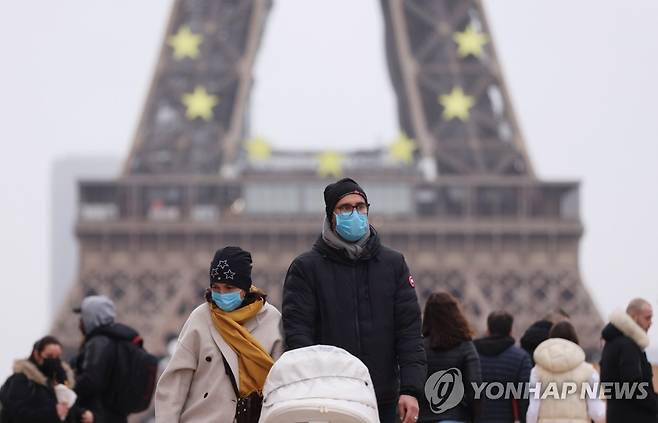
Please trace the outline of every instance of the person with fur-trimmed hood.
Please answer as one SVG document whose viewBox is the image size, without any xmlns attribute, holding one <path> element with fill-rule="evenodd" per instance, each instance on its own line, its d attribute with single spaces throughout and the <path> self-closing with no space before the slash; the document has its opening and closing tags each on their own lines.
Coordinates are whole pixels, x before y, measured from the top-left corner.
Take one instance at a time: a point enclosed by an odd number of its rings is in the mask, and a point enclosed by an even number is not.
<svg viewBox="0 0 658 423">
<path fill-rule="evenodd" d="M 71 389 L 75 385 L 73 371 L 65 362 L 61 361 L 62 349 L 61 344 L 55 337 L 46 336 L 35 343 L 29 358 L 15 361 L 13 368 L 13 375 L 9 377 L 0 390 L 0 400 L 3 404 L 0 419 L 3 423 L 48 423 L 73 422 L 93 423 L 93 413 L 81 409 L 74 404 L 60 403 L 57 398 L 54 386 L 62 384 Z"/>
<path fill-rule="evenodd" d="M 601 381 L 611 383 L 645 383 L 647 396 L 637 389 L 633 399 L 622 399 L 608 398 L 607 423 L 631 422 L 636 423 L 658 423 L 658 397 L 653 388 L 653 374 L 651 365 L 648 361 L 645 351 L 649 344 L 649 338 L 647 334 L 652 322 L 652 308 L 650 303 L 643 299 L 637 298 L 630 302 L 625 313 L 621 310 L 613 312 L 610 317 L 610 323 L 602 330 L 602 336 L 605 342 L 600 363 L 601 371 Z"/>
</svg>

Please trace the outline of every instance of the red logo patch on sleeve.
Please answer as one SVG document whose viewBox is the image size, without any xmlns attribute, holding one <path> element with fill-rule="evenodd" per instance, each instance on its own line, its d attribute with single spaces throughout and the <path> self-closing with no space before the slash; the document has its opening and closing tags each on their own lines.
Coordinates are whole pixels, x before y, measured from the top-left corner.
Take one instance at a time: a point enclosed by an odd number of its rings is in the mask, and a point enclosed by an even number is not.
<svg viewBox="0 0 658 423">
<path fill-rule="evenodd" d="M 417 287 L 416 286 L 415 282 L 412 276 L 410 275 L 408 279 L 409 285 L 413 288 Z"/>
</svg>

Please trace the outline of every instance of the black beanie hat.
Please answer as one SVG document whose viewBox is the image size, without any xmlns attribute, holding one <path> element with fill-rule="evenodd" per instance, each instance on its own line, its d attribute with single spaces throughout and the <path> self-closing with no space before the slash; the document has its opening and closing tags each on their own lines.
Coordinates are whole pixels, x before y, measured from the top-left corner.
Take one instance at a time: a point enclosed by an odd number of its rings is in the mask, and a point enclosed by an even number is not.
<svg viewBox="0 0 658 423">
<path fill-rule="evenodd" d="M 326 208 L 326 215 L 330 222 L 331 221 L 334 208 L 341 198 L 349 194 L 357 194 L 362 196 L 367 204 L 368 202 L 365 191 L 361 188 L 357 182 L 350 178 L 344 178 L 327 186 L 324 191 L 324 197 Z"/>
<path fill-rule="evenodd" d="M 249 292 L 252 283 L 251 275 L 252 261 L 251 254 L 239 247 L 232 246 L 228 246 L 216 252 L 210 266 L 209 274 L 210 280 L 210 284 L 217 282 L 226 283 Z"/>
</svg>

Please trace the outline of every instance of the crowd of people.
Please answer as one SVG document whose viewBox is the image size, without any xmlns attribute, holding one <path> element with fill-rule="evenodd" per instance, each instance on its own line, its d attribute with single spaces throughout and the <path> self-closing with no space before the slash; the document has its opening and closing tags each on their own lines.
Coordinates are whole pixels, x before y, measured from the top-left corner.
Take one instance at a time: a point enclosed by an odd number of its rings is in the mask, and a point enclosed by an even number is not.
<svg viewBox="0 0 658 423">
<path fill-rule="evenodd" d="M 110 389 L 114 394 L 125 387 L 115 386 L 120 383 L 114 376 L 120 366 L 117 342 L 133 342 L 140 337 L 132 328 L 115 322 L 116 314 L 114 302 L 104 296 L 88 296 L 75 311 L 80 314 L 80 329 L 84 338 L 79 353 L 69 364 L 62 358 L 62 345 L 56 337 L 48 336 L 36 341 L 28 358 L 15 361 L 12 374 L 0 389 L 0 423 L 38 423 L 63 422 L 76 423 L 111 422 L 126 423 L 128 414 L 113 402 L 117 395 L 110 395 Z M 61 387 L 66 387 L 64 391 L 74 395 L 75 400 L 70 403 L 61 400 Z"/>
<path fill-rule="evenodd" d="M 192 312 L 181 330 L 174 352 L 155 387 L 136 383 L 142 396 L 118 384 L 112 372 L 125 367 L 134 379 L 140 374 L 139 365 L 149 363 L 147 354 L 141 353 L 139 333 L 117 322 L 113 301 L 103 296 L 85 297 L 79 309 L 83 345 L 71 368 L 63 361 L 60 341 L 49 336 L 36 342 L 28 358 L 16 361 L 13 373 L 0 389 L 0 422 L 79 422 L 126 423 L 129 412 L 142 406 L 129 401 L 154 394 L 156 422 L 257 422 L 262 405 L 262 392 L 270 369 L 284 351 L 320 344 L 340 347 L 360 359 L 370 371 L 381 423 L 454 422 L 510 423 L 607 422 L 658 423 L 658 398 L 652 386 L 652 370 L 645 353 L 652 316 L 651 303 L 641 299 L 632 300 L 625 312 L 614 313 L 601 335 L 605 341 L 599 372 L 587 361 L 568 314 L 559 309 L 528 327 L 517 346 L 512 334 L 514 317 L 502 309 L 488 314 L 486 335 L 477 340 L 457 298 L 446 292 L 436 292 L 427 299 L 422 316 L 412 276 L 403 255 L 383 245 L 376 230 L 368 223 L 369 205 L 365 191 L 352 179 L 346 178 L 327 186 L 324 193 L 326 215 L 320 235 L 311 249 L 294 259 L 285 277 L 281 312 L 267 301 L 267 294 L 253 285 L 251 254 L 239 247 L 226 247 L 216 251 L 209 268 L 209 283 L 204 302 Z M 477 394 L 475 385 L 496 382 L 534 386 L 555 383 L 649 383 L 649 393 L 628 399 L 570 396 L 563 398 L 489 398 Z M 426 386 L 431 375 L 456 368 L 464 386 L 463 397 L 452 407 L 437 414 Z M 61 400 L 61 391 L 75 393 L 71 403 Z"/>
<path fill-rule="evenodd" d="M 505 311 L 494 311 L 487 318 L 487 332 L 484 337 L 473 340 L 471 331 L 457 299 L 447 293 L 438 293 L 431 296 L 425 307 L 423 326 L 428 362 L 428 374 L 456 367 L 462 373 L 465 388 L 464 399 L 455 407 L 439 416 L 431 412 L 426 400 L 421 403 L 421 422 L 480 422 L 484 423 L 521 422 L 533 423 L 552 422 L 619 422 L 658 423 L 658 396 L 654 390 L 652 368 L 644 351 L 649 343 L 647 333 L 651 325 L 652 307 L 648 301 L 639 298 L 631 301 L 625 312 L 619 311 L 612 314 L 609 322 L 602 331 L 604 343 L 599 373 L 592 364 L 586 362 L 575 328 L 564 311 L 559 310 L 538 321 L 526 330 L 518 348 L 512 335 L 513 316 Z M 560 397 L 538 393 L 519 398 L 476 398 L 472 387 L 480 383 L 526 384 L 529 388 L 554 384 L 572 383 L 578 386 L 600 387 L 604 384 L 644 384 L 644 390 L 630 389 L 630 394 L 622 398 L 612 395 L 606 396 L 604 401 L 600 390 L 595 395 L 583 395 L 579 390 Z"/>
</svg>

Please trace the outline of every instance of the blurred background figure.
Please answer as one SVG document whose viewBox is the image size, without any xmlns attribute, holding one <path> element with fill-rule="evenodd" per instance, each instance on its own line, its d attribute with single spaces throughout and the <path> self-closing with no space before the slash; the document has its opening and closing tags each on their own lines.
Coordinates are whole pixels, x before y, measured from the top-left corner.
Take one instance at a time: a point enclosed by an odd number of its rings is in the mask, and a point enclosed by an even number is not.
<svg viewBox="0 0 658 423">
<path fill-rule="evenodd" d="M 115 322 L 116 312 L 114 303 L 106 296 L 86 296 L 75 312 L 80 314 L 80 330 L 83 335 L 83 342 L 78 355 L 75 359 L 76 384 L 75 388 L 80 404 L 93 412 L 96 423 L 125 423 L 130 414 L 148 409 L 155 387 L 158 359 L 144 351 L 142 338 L 135 330 L 124 324 Z"/>
<path fill-rule="evenodd" d="M 428 379 L 433 373 L 454 368 L 458 369 L 461 373 L 465 391 L 464 398 L 460 404 L 453 408 L 438 414 L 432 411 L 426 398 L 422 398 L 420 405 L 421 411 L 419 421 L 424 422 L 449 421 L 454 422 L 473 422 L 478 418 L 480 406 L 479 400 L 475 400 L 472 383 L 478 383 L 482 381 L 480 366 L 480 360 L 472 340 L 473 332 L 461 309 L 460 305 L 457 299 L 447 292 L 438 292 L 429 296 L 424 311 L 422 328 L 427 356 L 428 372 Z"/>
<path fill-rule="evenodd" d="M 631 301 L 628 305 L 625 312 L 619 310 L 612 313 L 610 317 L 610 321 L 603 330 L 602 335 L 605 342 L 600 363 L 602 381 L 616 383 L 646 383 L 648 387 L 648 394 L 645 398 L 641 398 L 642 393 L 636 392 L 632 400 L 612 398 L 608 400 L 607 423 L 623 423 L 627 422 L 640 423 L 653 423 L 658 422 L 658 399 L 653 382 L 653 369 L 649 362 L 645 351 L 650 343 L 647 333 L 652 324 L 653 311 L 650 303 L 642 298 L 638 298 Z"/>
<path fill-rule="evenodd" d="M 534 353 L 534 359 L 536 364 L 531 371 L 530 380 L 530 386 L 536 386 L 541 383 L 541 394 L 551 383 L 558 387 L 565 382 L 572 382 L 576 384 L 577 388 L 576 392 L 559 398 L 553 398 L 550 394 L 540 400 L 531 394 L 526 419 L 526 423 L 562 421 L 585 423 L 595 422 L 600 423 L 605 421 L 605 403 L 602 399 L 585 397 L 580 394 L 583 385 L 598 386 L 599 380 L 599 375 L 592 365 L 585 361 L 585 351 L 578 345 L 579 341 L 574 326 L 568 321 L 564 320 L 554 324 L 549 333 L 549 338 L 537 346 Z"/>
<path fill-rule="evenodd" d="M 62 350 L 60 342 L 54 337 L 46 336 L 35 343 L 29 358 L 15 361 L 13 368 L 14 373 L 0 389 L 0 400 L 2 407 L 0 414 L 0 422 L 5 423 L 58 423 L 62 422 L 73 423 L 90 423 L 94 422 L 92 413 L 75 405 L 59 401 L 55 392 L 55 386 L 62 384 L 73 389 L 75 382 L 73 371 L 62 359 Z"/>
<path fill-rule="evenodd" d="M 533 323 L 524 333 L 520 340 L 520 345 L 529 355 L 534 365 L 534 359 L 533 357 L 534 351 L 539 344 L 549 338 L 549 333 L 553 325 L 563 320 L 567 320 L 571 316 L 562 309 L 558 308 L 541 319 Z"/>
<path fill-rule="evenodd" d="M 515 339 L 511 336 L 514 319 L 510 313 L 501 310 L 490 313 L 487 319 L 487 332 L 485 337 L 475 340 L 474 344 L 479 355 L 483 382 L 494 382 L 511 383 L 517 386 L 529 382 L 532 364 L 528 353 L 515 345 Z M 485 396 L 481 401 L 481 411 L 478 423 L 512 423 L 516 421 L 525 421 L 528 404 L 527 400 L 505 399 L 489 399 Z"/>
</svg>

